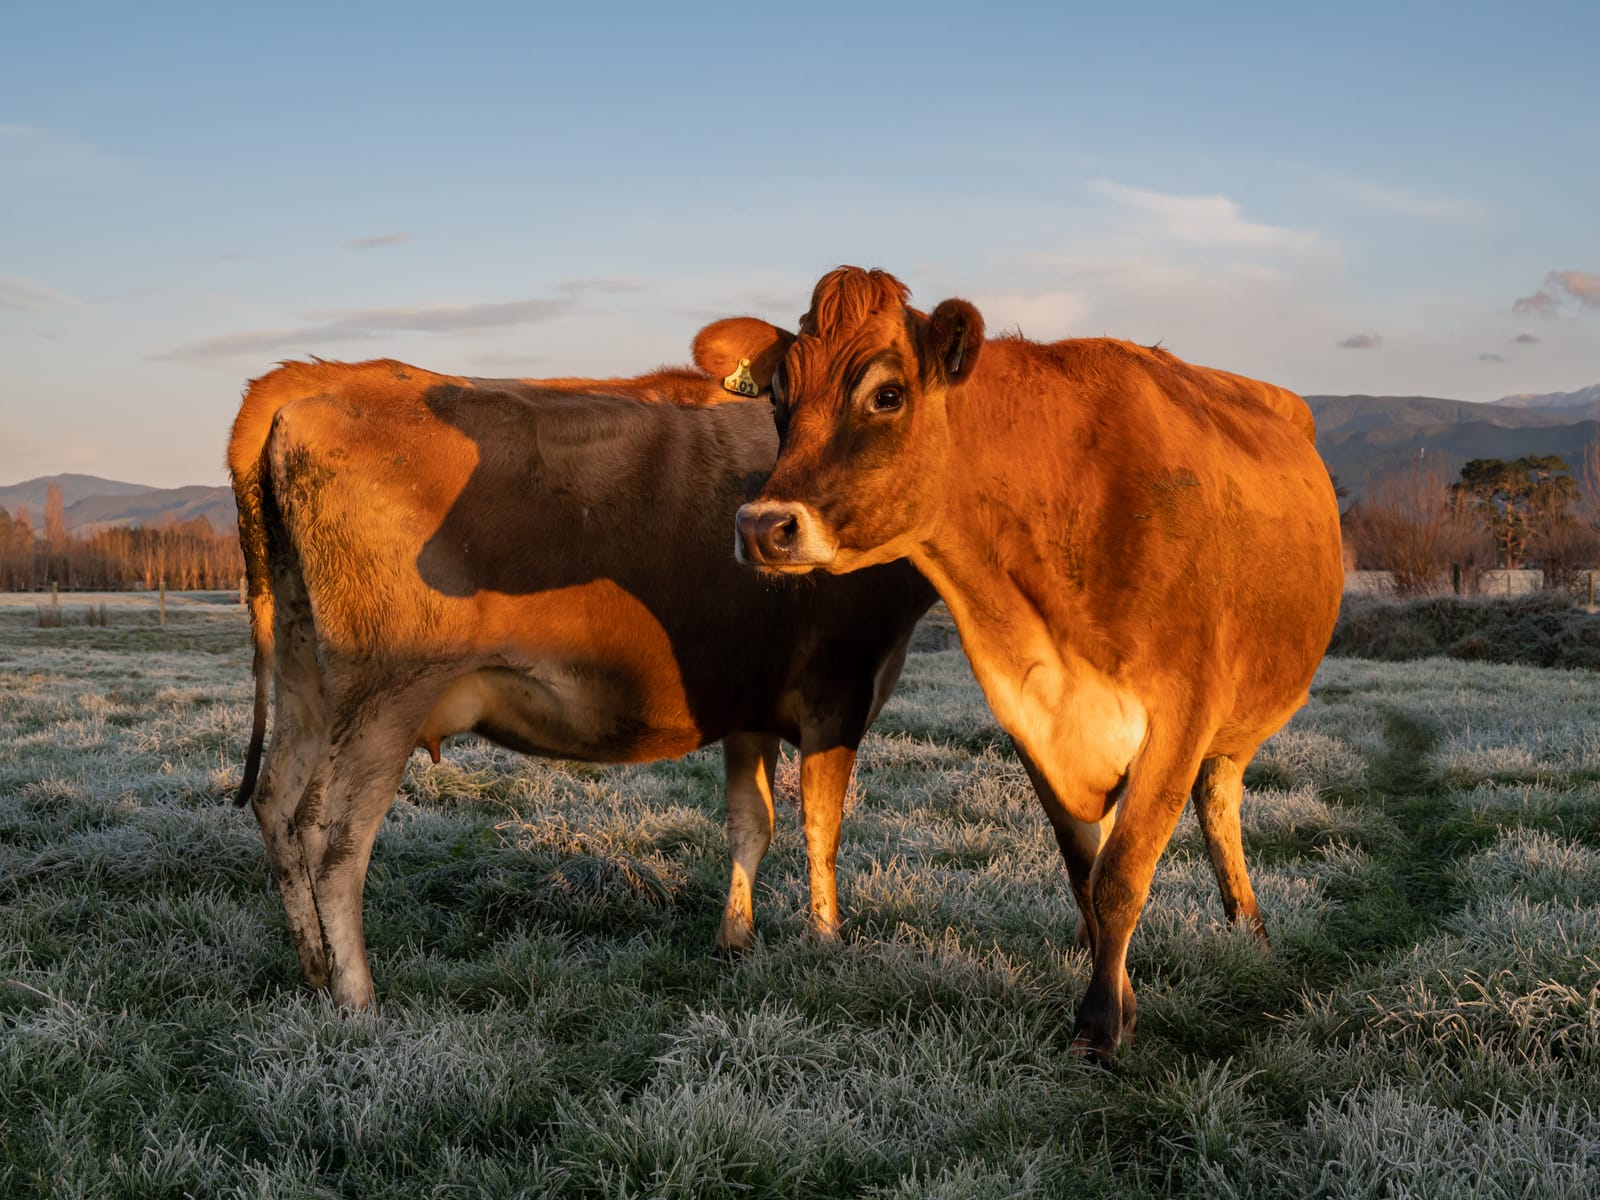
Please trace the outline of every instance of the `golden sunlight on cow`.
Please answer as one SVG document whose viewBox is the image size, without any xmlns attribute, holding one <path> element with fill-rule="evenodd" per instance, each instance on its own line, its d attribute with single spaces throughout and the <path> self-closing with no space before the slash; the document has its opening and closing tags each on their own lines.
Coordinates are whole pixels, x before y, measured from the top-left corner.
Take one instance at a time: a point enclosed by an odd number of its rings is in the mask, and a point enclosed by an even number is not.
<svg viewBox="0 0 1600 1200">
<path fill-rule="evenodd" d="M 678 755 L 720 739 L 724 745 L 731 875 L 718 946 L 739 951 L 753 944 L 752 884 L 773 830 L 772 781 L 780 737 L 798 745 L 814 930 L 830 936 L 839 924 L 834 869 L 842 802 L 862 735 L 895 684 L 914 624 L 935 599 L 930 585 L 905 563 L 822 587 L 775 587 L 735 564 L 727 539 L 735 511 L 771 469 L 777 449 L 768 400 L 735 398 L 723 387 L 762 391 L 787 341 L 761 322 L 734 320 L 710 325 L 695 342 L 699 367 L 630 380 L 502 381 L 437 375 L 395 362 L 289 364 L 251 385 L 236 421 L 229 453 L 248 573 L 256 666 L 256 715 L 240 800 L 253 803 L 306 980 L 354 1009 L 375 1003 L 360 909 L 369 855 L 412 750 L 469 730 L 524 753 L 623 763 Z M 273 700 L 273 735 L 262 762 L 269 694 Z"/>
<path fill-rule="evenodd" d="M 843 267 L 824 277 L 772 384 L 780 458 L 759 498 L 738 511 L 736 552 L 767 572 L 848 572 L 908 558 L 946 600 L 988 703 L 1014 741 L 1052 825 L 1072 881 L 1094 965 L 1075 1023 L 1079 1048 L 1104 1059 L 1135 1029 L 1135 1003 L 1125 957 L 1159 857 L 1191 795 L 1229 918 L 1265 934 L 1243 855 L 1240 825 L 1243 771 L 1259 746 L 1303 704 L 1337 617 L 1342 581 L 1338 511 L 1329 477 L 1313 446 L 1313 419 L 1300 397 L 1265 383 L 1186 364 L 1166 352 L 1102 338 L 1039 344 L 1014 336 L 985 342 L 982 317 L 969 302 L 947 299 L 928 315 L 907 306 L 908 290 L 888 273 Z"/>
</svg>

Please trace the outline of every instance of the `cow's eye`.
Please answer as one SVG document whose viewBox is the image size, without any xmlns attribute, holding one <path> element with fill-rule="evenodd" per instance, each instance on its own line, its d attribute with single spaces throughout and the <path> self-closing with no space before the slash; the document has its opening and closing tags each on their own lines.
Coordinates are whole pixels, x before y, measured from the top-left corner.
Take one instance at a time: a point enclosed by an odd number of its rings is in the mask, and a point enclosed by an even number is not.
<svg viewBox="0 0 1600 1200">
<path fill-rule="evenodd" d="M 903 406 L 903 393 L 901 388 L 893 386 L 878 388 L 869 401 L 868 407 L 870 411 L 878 413 L 894 412 Z"/>
</svg>

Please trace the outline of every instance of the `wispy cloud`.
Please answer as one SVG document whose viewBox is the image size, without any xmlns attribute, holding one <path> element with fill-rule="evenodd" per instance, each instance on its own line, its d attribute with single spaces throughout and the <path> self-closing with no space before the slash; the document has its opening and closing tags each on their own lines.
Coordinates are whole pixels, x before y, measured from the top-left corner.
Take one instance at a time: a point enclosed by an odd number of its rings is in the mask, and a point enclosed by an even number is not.
<svg viewBox="0 0 1600 1200">
<path fill-rule="evenodd" d="M 1574 298 L 1585 308 L 1600 308 L 1600 275 L 1573 270 L 1557 273 L 1553 276 L 1570 296 Z"/>
<path fill-rule="evenodd" d="M 1519 315 L 1553 317 L 1566 306 L 1569 301 L 1574 302 L 1579 310 L 1600 310 L 1600 275 L 1577 270 L 1549 271 L 1542 287 L 1531 295 L 1517 299 L 1512 306 L 1513 312 Z"/>
<path fill-rule="evenodd" d="M 1491 352 L 1487 353 L 1481 353 L 1477 356 L 1477 360 L 1481 362 L 1492 363 L 1503 363 L 1507 361 L 1505 357 L 1498 353 Z"/>
<path fill-rule="evenodd" d="M 1333 190 L 1366 207 L 1385 212 L 1408 216 L 1465 220 L 1482 216 L 1484 211 L 1481 205 L 1406 188 L 1392 186 L 1350 176 L 1328 175 L 1322 177 Z"/>
<path fill-rule="evenodd" d="M 1530 333 L 1521 333 L 1513 339 L 1514 344 L 1527 345 L 1539 344 L 1541 340 L 1538 336 Z"/>
<path fill-rule="evenodd" d="M 465 332 L 536 323 L 564 316 L 576 309 L 575 301 L 568 298 L 549 298 L 464 305 L 419 306 L 302 314 L 311 323 L 297 328 L 248 331 L 224 335 L 181 346 L 155 356 L 158 360 L 204 362 L 275 353 L 293 353 L 310 346 L 369 343 L 385 333 L 400 332 L 437 333 Z"/>
<path fill-rule="evenodd" d="M 540 298 L 516 301 L 385 308 L 301 314 L 307 319 L 321 321 L 328 328 L 367 331 L 459 332 L 535 323 L 564 315 L 574 310 L 574 302 L 565 298 Z"/>
<path fill-rule="evenodd" d="M 499 351 L 481 351 L 467 356 L 468 368 L 502 370 L 509 369 L 515 377 L 529 377 L 532 371 L 551 361 L 550 356 L 536 353 L 511 353 Z M 474 374 L 479 372 L 466 368 L 462 373 Z"/>
<path fill-rule="evenodd" d="M 1157 233 L 1177 241 L 1202 246 L 1305 253 L 1324 249 L 1324 243 L 1315 234 L 1247 220 L 1243 216 L 1240 204 L 1222 195 L 1200 196 L 1181 196 L 1135 187 L 1105 179 L 1096 179 L 1089 184 L 1090 188 L 1127 209 L 1154 220 Z"/>
<path fill-rule="evenodd" d="M 30 176 L 54 176 L 75 174 L 102 169 L 115 162 L 109 155 L 89 143 L 68 135 L 39 127 L 13 123 L 0 123 L 0 173 Z"/>
<path fill-rule="evenodd" d="M 364 250 L 392 246 L 402 244 L 412 240 L 413 236 L 410 232 L 403 231 L 378 235 L 354 238 L 345 243 L 348 248 Z"/>
<path fill-rule="evenodd" d="M 1383 340 L 1379 334 L 1373 333 L 1361 333 L 1347 336 L 1336 343 L 1336 348 L 1348 350 L 1364 350 L 1375 349 L 1383 345 Z"/>
<path fill-rule="evenodd" d="M 13 276 L 0 276 L 0 310 L 27 312 L 42 312 L 75 304 L 73 298 L 32 280 Z"/>
<path fill-rule="evenodd" d="M 651 282 L 641 279 L 617 277 L 575 279 L 559 283 L 553 289 L 567 295 L 579 295 L 589 293 L 612 295 L 633 293 L 647 290 L 653 286 Z"/>
<path fill-rule="evenodd" d="M 1043 340 L 1063 338 L 1082 332 L 1081 326 L 1094 308 L 1087 295 L 1076 290 L 1049 290 L 1033 292 L 972 295 L 972 300 L 984 315 L 986 325 L 995 332 L 1014 329 L 1030 337 Z"/>
<path fill-rule="evenodd" d="M 371 331 L 348 330 L 325 326 L 249 331 L 215 337 L 188 344 L 153 356 L 156 361 L 210 362 L 245 356 L 261 356 L 279 353 L 297 353 L 303 348 L 338 343 L 346 344 L 372 341 L 376 337 Z"/>
</svg>

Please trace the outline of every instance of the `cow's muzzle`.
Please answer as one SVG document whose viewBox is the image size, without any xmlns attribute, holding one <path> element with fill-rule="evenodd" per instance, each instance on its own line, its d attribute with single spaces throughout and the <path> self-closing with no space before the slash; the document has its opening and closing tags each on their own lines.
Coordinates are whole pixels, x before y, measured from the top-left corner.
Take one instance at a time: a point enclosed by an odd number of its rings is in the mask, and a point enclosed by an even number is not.
<svg viewBox="0 0 1600 1200">
<path fill-rule="evenodd" d="M 743 506 L 736 513 L 735 556 L 738 561 L 769 570 L 803 572 L 828 566 L 837 554 L 837 544 L 814 512 L 806 505 L 794 502 L 756 500 Z"/>
</svg>

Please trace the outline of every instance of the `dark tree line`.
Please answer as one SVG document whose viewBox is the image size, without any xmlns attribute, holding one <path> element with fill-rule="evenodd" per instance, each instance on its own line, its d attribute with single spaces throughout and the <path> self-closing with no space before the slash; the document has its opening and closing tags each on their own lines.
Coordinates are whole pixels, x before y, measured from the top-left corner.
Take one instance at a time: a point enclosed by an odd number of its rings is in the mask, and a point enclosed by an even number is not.
<svg viewBox="0 0 1600 1200">
<path fill-rule="evenodd" d="M 36 528 L 26 507 L 13 514 L 0 507 L 0 591 L 39 591 L 53 584 L 64 590 L 121 590 L 166 587 L 178 590 L 237 588 L 244 568 L 236 534 L 231 530 L 216 532 L 204 517 L 180 523 L 171 517 L 161 526 L 110 528 L 79 537 L 68 533 L 60 490 L 52 484 L 47 495 L 43 531 Z"/>
</svg>

